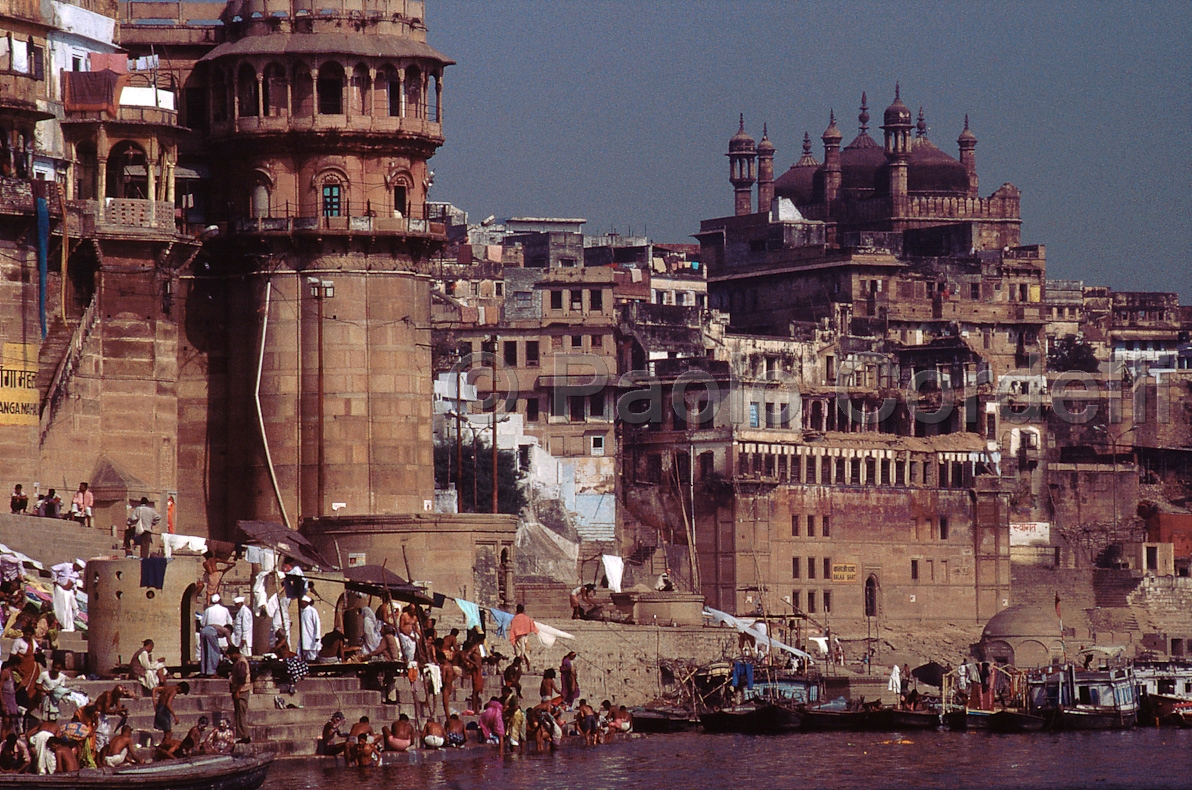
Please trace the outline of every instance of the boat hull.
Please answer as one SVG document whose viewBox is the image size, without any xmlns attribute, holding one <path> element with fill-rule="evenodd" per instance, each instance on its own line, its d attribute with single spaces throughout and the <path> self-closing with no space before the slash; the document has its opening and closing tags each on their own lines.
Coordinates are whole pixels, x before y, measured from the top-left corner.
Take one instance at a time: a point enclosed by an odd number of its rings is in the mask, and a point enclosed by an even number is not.
<svg viewBox="0 0 1192 790">
<path fill-rule="evenodd" d="M 795 731 L 800 728 L 802 721 L 800 714 L 786 707 L 770 704 L 739 706 L 701 714 L 699 720 L 706 733 L 781 734 Z"/>
<path fill-rule="evenodd" d="M 112 790 L 257 790 L 264 782 L 273 759 L 273 754 L 253 757 L 210 756 L 184 759 L 116 769 L 86 769 L 75 773 L 44 776 L 21 774 L 0 774 L 0 789 L 17 788 L 66 788 Z"/>
<path fill-rule="evenodd" d="M 699 722 L 684 714 L 646 709 L 635 709 L 631 711 L 633 718 L 633 727 L 635 732 L 658 734 L 690 731 L 699 725 Z"/>
<path fill-rule="evenodd" d="M 864 729 L 873 731 L 892 732 L 935 729 L 940 726 L 940 717 L 938 713 L 927 711 L 900 710 L 893 708 L 885 708 L 868 712 L 864 724 Z"/>
<path fill-rule="evenodd" d="M 1001 711 L 965 710 L 955 710 L 943 715 L 944 722 L 951 730 L 982 730 L 998 733 L 1009 734 L 1041 731 L 1047 727 L 1048 720 L 1044 717 L 1017 711 L 1006 710 Z"/>
<path fill-rule="evenodd" d="M 868 714 L 864 711 L 844 711 L 806 709 L 802 710 L 802 729 L 809 731 L 859 731 L 866 728 Z"/>
<path fill-rule="evenodd" d="M 1134 727 L 1137 720 L 1137 712 L 1112 709 L 1091 710 L 1076 708 L 1066 708 L 1050 711 L 1046 717 L 1051 731 L 1062 731 L 1103 730 L 1128 729 Z"/>
</svg>

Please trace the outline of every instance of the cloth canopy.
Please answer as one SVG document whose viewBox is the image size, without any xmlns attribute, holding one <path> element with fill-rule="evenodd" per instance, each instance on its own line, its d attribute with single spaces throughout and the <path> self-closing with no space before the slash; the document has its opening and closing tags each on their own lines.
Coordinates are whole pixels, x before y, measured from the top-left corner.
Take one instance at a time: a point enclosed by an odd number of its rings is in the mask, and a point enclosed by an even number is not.
<svg viewBox="0 0 1192 790">
<path fill-rule="evenodd" d="M 334 564 L 322 557 L 311 542 L 303 535 L 280 524 L 268 522 L 242 520 L 237 522 L 238 529 L 251 541 L 273 548 L 281 555 L 292 557 L 304 565 L 322 569 L 335 568 Z"/>
<path fill-rule="evenodd" d="M 752 636 L 758 645 L 763 645 L 771 649 L 776 649 L 784 651 L 809 662 L 814 660 L 811 655 L 797 648 L 788 645 L 771 637 L 758 627 L 756 622 L 738 618 L 725 612 L 706 606 L 703 611 L 703 616 L 731 626 L 740 632 Z"/>
<path fill-rule="evenodd" d="M 305 574 L 305 579 L 345 585 L 345 590 L 383 597 L 386 593 L 395 600 L 429 606 L 433 604 L 433 599 L 423 590 L 380 565 L 363 565 L 345 569 L 343 579 L 313 574 Z"/>
</svg>

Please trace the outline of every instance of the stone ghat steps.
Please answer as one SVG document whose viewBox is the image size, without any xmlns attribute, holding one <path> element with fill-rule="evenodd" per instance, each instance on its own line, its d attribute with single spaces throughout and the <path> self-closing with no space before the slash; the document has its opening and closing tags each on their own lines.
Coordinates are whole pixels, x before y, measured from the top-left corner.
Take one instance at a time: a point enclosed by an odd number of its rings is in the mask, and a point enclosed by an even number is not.
<svg viewBox="0 0 1192 790">
<path fill-rule="evenodd" d="M 442 697 L 427 700 L 422 681 L 413 684 L 399 678 L 397 686 L 398 704 L 384 704 L 381 691 L 361 689 L 358 678 L 308 678 L 298 682 L 296 694 L 280 693 L 271 677 L 261 677 L 254 682 L 254 692 L 249 701 L 249 725 L 253 751 L 274 751 L 283 755 L 301 756 L 314 754 L 317 740 L 324 725 L 335 711 L 343 711 L 348 726 L 367 715 L 378 733 L 382 725 L 389 725 L 403 713 L 416 721 L 421 721 L 420 713 L 442 719 Z M 180 720 L 174 731 L 182 734 L 196 723 L 200 715 L 206 715 L 213 724 L 219 718 L 232 718 L 233 702 L 225 679 L 190 679 L 191 694 L 175 697 L 173 707 Z M 141 743 L 160 741 L 160 732 L 154 730 L 152 700 L 146 696 L 124 701 L 130 712 L 128 722 L 139 735 Z M 119 682 L 139 694 L 140 686 L 128 681 L 72 681 L 71 686 L 85 691 L 93 699 Z M 470 684 L 465 688 L 456 687 L 449 699 L 449 707 L 469 722 L 477 717 L 463 714 L 469 708 Z M 500 693 L 500 675 L 487 676 L 482 702 Z M 278 709 L 274 701 L 278 699 L 300 707 Z"/>
<path fill-rule="evenodd" d="M 84 527 L 71 520 L 39 518 L 35 516 L 13 514 L 5 512 L 0 514 L 0 542 L 40 562 L 47 568 L 60 562 L 114 554 L 123 554 L 121 537 L 113 537 L 107 529 Z M 72 491 L 58 494 L 68 503 Z"/>
</svg>

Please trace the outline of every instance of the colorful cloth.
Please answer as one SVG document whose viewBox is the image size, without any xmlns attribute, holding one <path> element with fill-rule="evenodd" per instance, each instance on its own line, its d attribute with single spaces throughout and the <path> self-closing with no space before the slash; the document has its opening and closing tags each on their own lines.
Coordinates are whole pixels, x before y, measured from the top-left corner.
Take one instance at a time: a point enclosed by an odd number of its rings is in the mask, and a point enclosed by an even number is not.
<svg viewBox="0 0 1192 790">
<path fill-rule="evenodd" d="M 479 607 L 476 603 L 456 598 L 455 602 L 465 617 L 465 630 L 469 630 L 473 628 L 482 628 Z"/>
<path fill-rule="evenodd" d="M 511 642 L 515 642 L 520 638 L 539 631 L 539 625 L 523 612 L 515 615 L 512 619 L 509 628 L 509 637 Z"/>
<path fill-rule="evenodd" d="M 496 624 L 496 635 L 500 637 L 508 637 L 508 629 L 515 616 L 499 609 L 492 608 L 488 609 Z"/>
</svg>

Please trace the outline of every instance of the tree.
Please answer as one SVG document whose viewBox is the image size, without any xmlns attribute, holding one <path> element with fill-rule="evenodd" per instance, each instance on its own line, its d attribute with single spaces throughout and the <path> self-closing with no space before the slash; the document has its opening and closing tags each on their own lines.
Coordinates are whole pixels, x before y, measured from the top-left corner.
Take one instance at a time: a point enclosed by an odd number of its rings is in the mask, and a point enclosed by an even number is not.
<svg viewBox="0 0 1192 790">
<path fill-rule="evenodd" d="M 457 463 L 456 446 L 454 442 L 437 443 L 434 448 L 435 479 L 437 488 L 446 488 L 449 483 L 455 483 L 460 512 L 491 513 L 492 447 L 478 446 L 477 459 L 473 457 L 474 448 L 471 441 L 465 441 L 462 446 L 462 479 L 457 479 Z M 527 502 L 521 485 L 523 473 L 519 470 L 515 452 L 501 450 L 498 454 L 497 468 L 498 476 L 498 509 L 500 513 L 518 514 Z"/>
<path fill-rule="evenodd" d="M 1050 370 L 1063 372 L 1074 371 L 1082 371 L 1088 373 L 1095 373 L 1099 371 L 1100 364 L 1095 355 L 1092 345 L 1073 334 L 1069 334 L 1053 343 L 1048 355 L 1048 366 Z"/>
</svg>

